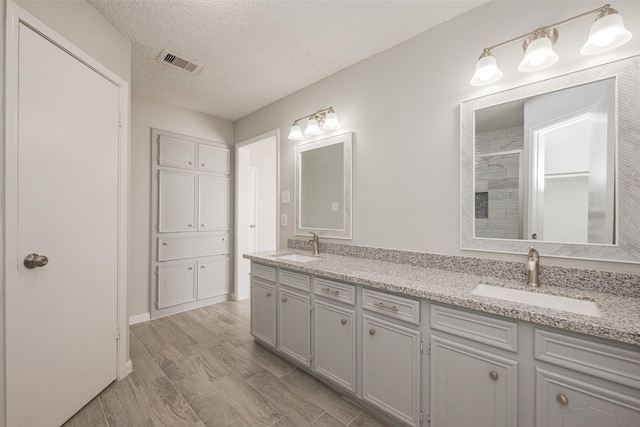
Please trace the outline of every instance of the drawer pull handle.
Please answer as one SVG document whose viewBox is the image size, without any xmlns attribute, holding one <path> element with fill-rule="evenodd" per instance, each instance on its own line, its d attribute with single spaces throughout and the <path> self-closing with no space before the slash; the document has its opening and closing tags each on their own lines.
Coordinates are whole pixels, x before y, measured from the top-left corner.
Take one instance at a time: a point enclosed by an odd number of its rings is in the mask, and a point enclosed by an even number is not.
<svg viewBox="0 0 640 427">
<path fill-rule="evenodd" d="M 202 227 L 206 227 L 206 224 L 202 223 L 201 226 Z"/>
<path fill-rule="evenodd" d="M 369 334 L 373 336 L 374 334 L 375 336 L 375 331 L 376 333 L 375 328 L 374 330 L 373 328 L 369 330 Z"/>
<path fill-rule="evenodd" d="M 322 291 L 326 293 L 332 294 L 338 296 L 339 296 L 339 291 L 335 290 L 331 290 L 330 288 L 321 288 Z"/>
<path fill-rule="evenodd" d="M 188 224 L 188 227 L 192 227 L 195 225 L 192 224 Z"/>
<path fill-rule="evenodd" d="M 187 270 L 193 270 L 193 267 L 188 267 Z"/>
<path fill-rule="evenodd" d="M 189 165 L 193 165 L 193 161 L 189 161 L 188 163 Z"/>
<path fill-rule="evenodd" d="M 495 371 L 491 371 L 489 374 L 490 378 L 493 380 L 498 380 L 499 376 L 497 372 Z"/>
<path fill-rule="evenodd" d="M 344 325 L 348 322 L 347 321 L 346 319 L 342 319 L 341 322 L 342 325 Z"/>
<path fill-rule="evenodd" d="M 560 404 L 565 405 L 569 404 L 567 403 L 569 402 L 567 397 L 563 394 L 558 394 L 556 398 Z"/>
<path fill-rule="evenodd" d="M 163 247 L 164 246 L 167 246 L 169 244 L 166 242 L 162 242 Z"/>
<path fill-rule="evenodd" d="M 271 292 L 267 292 L 266 295 L 268 297 L 269 297 L 273 294 Z"/>
<path fill-rule="evenodd" d="M 397 312 L 400 310 L 395 306 L 388 306 L 381 302 L 377 302 L 379 303 L 374 303 L 374 305 L 380 308 L 388 310 L 395 312 Z"/>
<path fill-rule="evenodd" d="M 206 166 L 206 163 L 201 163 L 201 166 L 204 167 Z"/>
<path fill-rule="evenodd" d="M 282 298 L 281 302 L 282 301 L 284 304 L 287 300 L 287 298 Z"/>
<path fill-rule="evenodd" d="M 206 268 L 206 265 L 200 265 L 202 266 L 199 268 L 204 269 Z"/>
</svg>

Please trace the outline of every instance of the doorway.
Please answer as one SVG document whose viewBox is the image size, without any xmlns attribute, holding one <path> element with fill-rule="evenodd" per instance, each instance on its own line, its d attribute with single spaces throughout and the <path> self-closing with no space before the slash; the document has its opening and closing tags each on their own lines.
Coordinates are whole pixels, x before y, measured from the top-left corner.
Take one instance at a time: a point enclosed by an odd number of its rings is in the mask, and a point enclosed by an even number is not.
<svg viewBox="0 0 640 427">
<path fill-rule="evenodd" d="M 275 250 L 278 244 L 278 187 L 279 165 L 278 158 L 279 130 L 274 130 L 236 145 L 236 251 L 235 255 L 236 263 L 234 295 L 235 300 L 244 300 L 250 296 L 250 261 L 242 257 L 243 253 L 248 253 Z"/>
</svg>

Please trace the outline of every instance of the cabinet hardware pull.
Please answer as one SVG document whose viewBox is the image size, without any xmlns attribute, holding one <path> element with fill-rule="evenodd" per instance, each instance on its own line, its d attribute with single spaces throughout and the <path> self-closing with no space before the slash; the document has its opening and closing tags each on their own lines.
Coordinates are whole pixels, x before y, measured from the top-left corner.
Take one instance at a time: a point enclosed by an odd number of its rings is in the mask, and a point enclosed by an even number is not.
<svg viewBox="0 0 640 427">
<path fill-rule="evenodd" d="M 568 403 L 568 398 L 563 394 L 558 394 L 556 398 L 562 405 L 567 405 Z"/>
<path fill-rule="evenodd" d="M 201 166 L 204 167 L 206 166 L 206 163 L 201 163 Z"/>
<path fill-rule="evenodd" d="M 346 319 L 342 319 L 341 322 L 342 325 L 344 325 L 348 322 L 347 321 Z"/>
<path fill-rule="evenodd" d="M 162 242 L 163 247 L 164 246 L 167 246 L 169 244 L 166 242 Z"/>
<path fill-rule="evenodd" d="M 226 241 L 226 238 L 224 237 L 223 236 L 222 241 Z"/>
<path fill-rule="evenodd" d="M 271 292 L 267 292 L 266 295 L 268 297 L 270 297 L 272 295 Z"/>
<path fill-rule="evenodd" d="M 328 293 L 338 296 L 339 296 L 339 291 L 333 290 L 332 290 L 329 288 L 321 288 L 322 291 Z"/>
<path fill-rule="evenodd" d="M 373 328 L 369 330 L 369 334 L 373 336 L 375 333 L 376 332 L 375 329 L 374 330 Z"/>
<path fill-rule="evenodd" d="M 287 298 L 282 298 L 282 301 L 283 303 L 287 301 Z"/>
<path fill-rule="evenodd" d="M 193 227 L 193 224 L 188 224 L 189 227 Z"/>
<path fill-rule="evenodd" d="M 498 380 L 499 376 L 497 372 L 495 371 L 491 371 L 489 374 L 490 378 L 493 380 Z"/>
<path fill-rule="evenodd" d="M 380 308 L 396 312 L 399 311 L 397 307 L 395 306 L 390 307 L 381 302 L 377 302 L 379 303 L 374 303 L 374 305 Z"/>
<path fill-rule="evenodd" d="M 202 266 L 199 268 L 204 269 L 206 268 L 206 265 L 200 265 Z"/>
<path fill-rule="evenodd" d="M 188 267 L 187 270 L 193 270 L 193 268 L 192 267 Z"/>
<path fill-rule="evenodd" d="M 206 224 L 201 224 L 201 227 L 206 227 Z"/>
<path fill-rule="evenodd" d="M 188 162 L 189 165 L 193 165 L 193 162 L 191 161 Z"/>
</svg>

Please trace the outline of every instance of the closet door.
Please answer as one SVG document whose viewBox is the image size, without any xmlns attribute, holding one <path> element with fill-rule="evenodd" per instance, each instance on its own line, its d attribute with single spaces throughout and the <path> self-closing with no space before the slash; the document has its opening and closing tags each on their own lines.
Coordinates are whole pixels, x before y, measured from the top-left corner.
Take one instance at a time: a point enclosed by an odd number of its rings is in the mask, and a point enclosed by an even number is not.
<svg viewBox="0 0 640 427">
<path fill-rule="evenodd" d="M 159 174 L 159 232 L 171 232 L 196 231 L 196 189 L 197 175 L 184 172 L 161 170 Z"/>
<path fill-rule="evenodd" d="M 199 180 L 199 231 L 229 230 L 228 214 L 229 206 L 229 179 L 220 177 L 204 175 L 200 175 Z"/>
</svg>

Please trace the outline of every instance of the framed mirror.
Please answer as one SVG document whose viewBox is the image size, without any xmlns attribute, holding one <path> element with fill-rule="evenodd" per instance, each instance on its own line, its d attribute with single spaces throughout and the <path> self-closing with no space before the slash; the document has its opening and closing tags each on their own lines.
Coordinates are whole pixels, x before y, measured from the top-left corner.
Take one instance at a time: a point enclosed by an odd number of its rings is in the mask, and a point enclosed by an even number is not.
<svg viewBox="0 0 640 427">
<path fill-rule="evenodd" d="M 640 57 L 634 57 L 464 102 L 461 106 L 461 249 L 524 253 L 533 245 L 544 255 L 640 263 L 640 216 L 635 212 L 640 206 L 640 122 L 638 93 L 639 87 Z"/>
<path fill-rule="evenodd" d="M 308 236 L 311 232 L 315 232 L 321 237 L 352 239 L 352 205 L 352 133 L 350 132 L 295 146 L 295 234 Z"/>
</svg>

